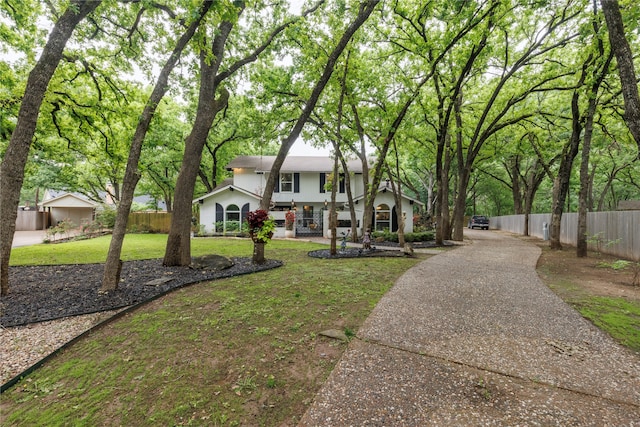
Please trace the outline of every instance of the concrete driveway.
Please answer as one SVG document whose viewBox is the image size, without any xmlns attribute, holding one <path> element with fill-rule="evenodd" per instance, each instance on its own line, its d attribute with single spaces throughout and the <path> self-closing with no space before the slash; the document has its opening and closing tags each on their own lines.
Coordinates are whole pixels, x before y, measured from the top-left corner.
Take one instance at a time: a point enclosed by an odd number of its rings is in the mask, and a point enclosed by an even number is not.
<svg viewBox="0 0 640 427">
<path fill-rule="evenodd" d="M 31 245 L 43 243 L 43 241 L 46 236 L 46 231 L 42 230 L 38 230 L 34 231 L 15 231 L 14 238 L 12 243 L 12 247 L 28 246 Z"/>
<path fill-rule="evenodd" d="M 436 426 L 640 426 L 640 357 L 617 343 L 561 300 L 542 283 L 535 269 L 541 250 L 536 245 L 504 234 L 489 231 L 465 230 L 465 236 L 471 243 L 429 258 L 409 269 L 382 298 L 357 333 L 301 421 L 298 427 L 387 426 L 417 427 Z"/>
</svg>

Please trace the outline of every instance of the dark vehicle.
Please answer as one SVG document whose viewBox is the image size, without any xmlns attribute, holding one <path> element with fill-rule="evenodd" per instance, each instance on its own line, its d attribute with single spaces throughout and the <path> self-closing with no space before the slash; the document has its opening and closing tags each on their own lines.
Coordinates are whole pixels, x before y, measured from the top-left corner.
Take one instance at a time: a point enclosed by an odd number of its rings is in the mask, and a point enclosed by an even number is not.
<svg viewBox="0 0 640 427">
<path fill-rule="evenodd" d="M 480 215 L 475 215 L 470 218 L 470 219 L 468 223 L 468 228 L 472 229 L 474 228 L 478 228 L 486 230 L 490 229 L 489 228 L 489 220 L 486 216 Z"/>
</svg>

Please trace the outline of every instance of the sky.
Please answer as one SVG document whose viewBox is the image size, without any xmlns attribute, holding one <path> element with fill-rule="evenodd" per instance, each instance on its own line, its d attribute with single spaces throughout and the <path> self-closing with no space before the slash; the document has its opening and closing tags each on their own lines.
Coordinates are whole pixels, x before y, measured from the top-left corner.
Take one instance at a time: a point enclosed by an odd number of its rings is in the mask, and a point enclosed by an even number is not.
<svg viewBox="0 0 640 427">
<path fill-rule="evenodd" d="M 294 144 L 289 152 L 289 155 L 296 156 L 330 156 L 330 150 L 326 148 L 319 149 L 311 146 L 304 141 L 299 137 Z"/>
</svg>

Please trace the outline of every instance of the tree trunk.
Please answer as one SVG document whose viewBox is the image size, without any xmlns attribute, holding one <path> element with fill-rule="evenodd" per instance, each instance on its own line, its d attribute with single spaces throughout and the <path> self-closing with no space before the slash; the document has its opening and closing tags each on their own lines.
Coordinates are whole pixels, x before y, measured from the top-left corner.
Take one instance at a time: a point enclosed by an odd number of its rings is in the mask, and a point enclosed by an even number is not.
<svg viewBox="0 0 640 427">
<path fill-rule="evenodd" d="M 588 115 L 585 126 L 585 132 L 583 141 L 580 171 L 580 187 L 577 232 L 577 257 L 586 257 L 588 252 L 587 249 L 587 200 L 589 185 L 589 164 L 591 140 L 593 128 L 593 115 L 595 114 L 596 102 L 596 97 L 590 99 L 588 110 Z"/>
<path fill-rule="evenodd" d="M 391 171 L 388 167 L 388 173 L 393 192 L 394 200 L 396 207 L 396 214 L 398 217 L 398 229 L 397 231 L 398 241 L 400 248 L 404 248 L 405 244 L 405 236 L 404 231 L 405 223 L 405 219 L 403 215 L 402 204 L 402 191 L 399 183 L 396 184 L 395 180 Z M 396 157 L 396 167 L 399 159 Z M 396 155 L 397 157 L 397 146 L 396 148 Z"/>
<path fill-rule="evenodd" d="M 264 255 L 265 242 L 254 242 L 253 248 L 252 262 L 255 264 L 264 264 L 265 262 L 265 255 Z"/>
<path fill-rule="evenodd" d="M 348 165 L 339 147 L 337 147 L 336 152 L 340 159 L 345 178 L 345 189 L 346 191 L 350 214 L 350 218 L 352 233 L 352 241 L 356 244 L 358 241 L 358 236 L 363 235 L 364 229 L 359 234 L 357 223 L 357 219 L 351 186 L 350 174 L 348 169 Z"/>
<path fill-rule="evenodd" d="M 589 100 L 586 115 L 581 161 L 580 175 L 579 205 L 577 231 L 577 257 L 586 257 L 588 253 L 587 230 L 587 219 L 588 203 L 591 181 L 589 171 L 589 166 L 591 143 L 593 132 L 593 128 L 594 118 L 598 101 L 598 92 L 603 81 L 608 72 L 610 64 L 613 58 L 613 54 L 611 52 L 601 68 L 594 69 L 594 80 L 591 86 Z M 602 41 L 598 40 L 600 43 L 598 45 L 599 49 L 598 53 L 600 58 L 604 56 L 604 49 Z M 597 33 L 598 27 L 598 23 L 594 20 L 594 27 Z"/>
<path fill-rule="evenodd" d="M 523 204 L 521 187 L 520 178 L 520 156 L 516 155 L 512 160 L 511 167 L 511 177 L 512 185 L 511 187 L 514 204 L 514 213 L 518 215 L 523 213 Z"/>
<path fill-rule="evenodd" d="M 117 289 L 120 278 L 120 256 L 125 234 L 128 217 L 132 203 L 136 186 L 141 176 L 138 170 L 138 165 L 145 137 L 156 109 L 169 87 L 168 80 L 172 71 L 180 57 L 182 52 L 194 34 L 204 16 L 212 5 L 212 1 L 208 0 L 204 2 L 199 18 L 193 21 L 185 33 L 181 37 L 169 58 L 162 69 L 152 93 L 147 102 L 138 122 L 131 144 L 125 173 L 120 201 L 104 270 L 100 292 L 105 292 Z"/>
<path fill-rule="evenodd" d="M 338 160 L 337 155 L 334 159 L 334 163 L 332 177 L 331 199 L 330 222 L 331 235 L 330 248 L 330 255 L 336 255 L 337 251 L 337 245 L 336 247 L 337 237 L 337 219 L 336 200 L 336 196 L 337 188 L 339 184 L 338 177 Z"/>
<path fill-rule="evenodd" d="M 572 118 L 572 132 L 569 140 L 567 144 L 564 148 L 559 167 L 558 173 L 554 181 L 551 222 L 550 227 L 550 248 L 554 250 L 561 250 L 562 246 L 560 241 L 561 225 L 561 219 L 570 184 L 570 178 L 574 160 L 579 150 L 581 135 L 583 128 L 583 122 L 580 114 L 579 99 L 579 92 L 584 85 L 588 68 L 593 58 L 589 57 L 582 66 L 582 71 L 578 82 L 572 96 L 571 106 Z"/>
<path fill-rule="evenodd" d="M 524 236 L 530 236 L 529 223 L 529 218 L 532 211 L 533 203 L 537 191 L 545 176 L 545 172 L 538 158 L 534 158 L 534 162 L 530 169 L 529 174 L 527 178 L 525 191 L 524 194 L 524 215 L 525 213 Z"/>
<path fill-rule="evenodd" d="M 12 241 L 14 236 L 21 189 L 24 177 L 24 171 L 42 103 L 49 83 L 60 61 L 67 42 L 78 24 L 101 4 L 101 0 L 87 2 L 83 0 L 73 0 L 55 24 L 38 61 L 29 75 L 18 115 L 17 123 L 4 156 L 0 170 L 0 233 L 0 295 L 6 295 L 9 291 L 8 272 Z"/>
<path fill-rule="evenodd" d="M 191 264 L 190 242 L 191 220 L 192 216 L 191 207 L 195 182 L 197 178 L 203 147 L 214 119 L 218 112 L 227 106 L 230 93 L 223 88 L 219 97 L 212 102 L 216 89 L 211 78 L 211 86 L 205 82 L 208 73 L 200 72 L 204 76 L 201 80 L 200 98 L 197 116 L 192 131 L 186 140 L 183 160 L 176 185 L 174 203 L 169 235 L 168 236 L 163 265 L 168 266 L 185 266 Z M 205 65 L 206 58 L 204 54 L 201 61 L 205 68 L 211 68 Z M 204 93 L 209 94 L 209 99 Z"/>
<path fill-rule="evenodd" d="M 463 140 L 462 131 L 463 127 L 461 109 L 463 98 L 460 91 L 454 101 L 454 114 L 456 126 L 456 151 L 458 170 L 458 179 L 457 194 L 454 200 L 453 221 L 453 235 L 452 237 L 454 241 L 463 241 L 464 225 L 464 219 L 466 208 L 467 189 L 470 177 L 470 166 L 474 160 L 470 158 L 471 154 L 469 153 L 465 162 L 463 154 Z"/>
<path fill-rule="evenodd" d="M 455 241 L 462 241 L 464 232 L 464 221 L 466 206 L 466 194 L 470 176 L 468 168 L 459 172 L 458 179 L 458 185 L 453 214 L 453 232 L 452 239 Z"/>
<path fill-rule="evenodd" d="M 451 221 L 451 217 L 449 205 L 450 181 L 451 157 L 452 159 L 450 148 L 450 138 L 448 132 L 447 134 L 446 149 L 444 155 L 444 164 L 442 170 L 442 182 L 443 202 L 441 216 L 442 214 L 442 237 L 446 240 L 451 240 L 452 236 Z"/>
<path fill-rule="evenodd" d="M 625 35 L 625 31 L 622 18 L 617 0 L 600 0 L 607 25 L 611 47 L 617 59 L 620 78 L 625 107 L 625 111 L 624 118 L 631 133 L 638 146 L 639 151 L 638 156 L 640 160 L 640 100 L 633 59 L 633 55 Z M 636 3 L 629 3 L 629 7 L 633 7 L 631 5 Z"/>
<path fill-rule="evenodd" d="M 186 139 L 184 154 L 174 193 L 173 212 L 163 262 L 164 266 L 185 266 L 191 264 L 190 241 L 190 233 L 192 213 L 191 206 L 195 184 L 198 174 L 204 146 L 214 120 L 218 112 L 225 108 L 228 102 L 229 92 L 225 89 L 221 90 L 218 100 L 215 98 L 219 84 L 217 80 L 217 74 L 224 56 L 226 42 L 235 23 L 228 21 L 222 21 L 213 40 L 210 53 L 202 50 L 200 54 L 200 85 L 196 115 L 191 132 Z"/>
<path fill-rule="evenodd" d="M 405 231 L 404 233 L 406 219 L 403 212 L 402 195 L 402 191 L 400 179 L 400 161 L 396 142 L 394 140 L 393 144 L 395 159 L 395 175 L 389 166 L 387 166 L 388 173 L 393 193 L 396 210 L 396 214 L 398 218 L 398 227 L 397 231 L 398 241 L 400 248 L 405 248 Z"/>
<path fill-rule="evenodd" d="M 344 175 L 344 184 L 346 191 L 350 215 L 350 219 L 352 234 L 352 242 L 357 243 L 358 241 L 358 229 L 357 218 L 353 201 L 353 197 L 351 189 L 351 180 L 347 162 L 339 145 L 344 141 L 341 130 L 344 104 L 344 97 L 347 92 L 346 83 L 346 79 L 350 55 L 350 52 L 347 52 L 347 56 L 344 68 L 344 72 L 341 79 L 341 91 L 339 99 L 337 121 L 337 130 L 338 140 L 333 142 L 336 158 L 339 159 Z"/>
<path fill-rule="evenodd" d="M 373 214 L 372 209 L 372 205 L 368 203 L 369 187 L 369 167 L 366 150 L 366 145 L 364 133 L 356 106 L 352 103 L 350 104 L 355 121 L 360 143 L 360 150 L 355 149 L 353 150 L 361 161 L 362 169 L 362 178 L 363 186 L 362 190 L 363 198 L 362 202 L 364 206 L 361 228 L 363 235 L 367 230 L 371 230 L 371 219 Z"/>
</svg>

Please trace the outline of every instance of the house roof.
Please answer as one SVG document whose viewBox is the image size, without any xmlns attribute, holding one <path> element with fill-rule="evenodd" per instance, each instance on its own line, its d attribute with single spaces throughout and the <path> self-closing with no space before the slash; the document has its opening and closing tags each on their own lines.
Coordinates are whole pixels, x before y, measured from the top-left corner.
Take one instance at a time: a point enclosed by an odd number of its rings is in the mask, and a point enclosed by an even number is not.
<svg viewBox="0 0 640 427">
<path fill-rule="evenodd" d="M 260 200 L 261 196 L 241 188 L 233 185 L 233 179 L 229 178 L 224 180 L 221 184 L 216 187 L 210 192 L 193 200 L 191 204 L 194 204 L 220 193 L 224 191 L 237 191 L 257 199 Z"/>
<path fill-rule="evenodd" d="M 281 168 L 281 172 L 325 172 L 329 173 L 333 170 L 334 162 L 333 158 L 329 157 L 311 156 L 287 156 Z M 256 172 L 269 172 L 277 156 L 238 156 L 225 166 L 227 170 L 240 169 L 255 169 Z M 358 173 L 362 173 L 362 165 L 360 159 L 350 160 L 347 163 L 350 172 Z"/>
<path fill-rule="evenodd" d="M 424 206 L 424 203 L 414 198 L 410 197 L 403 192 L 402 195 L 403 198 L 408 200 L 414 203 L 419 205 Z M 377 192 L 379 193 L 388 191 L 391 192 L 393 191 L 391 186 L 388 186 L 382 183 L 379 187 Z M 353 198 L 354 202 L 356 202 L 363 199 L 365 195 L 360 195 L 358 196 Z"/>
<path fill-rule="evenodd" d="M 57 196 L 47 200 L 40 204 L 44 207 L 73 207 L 94 208 L 100 205 L 94 202 L 71 193 L 64 193 Z"/>
</svg>

